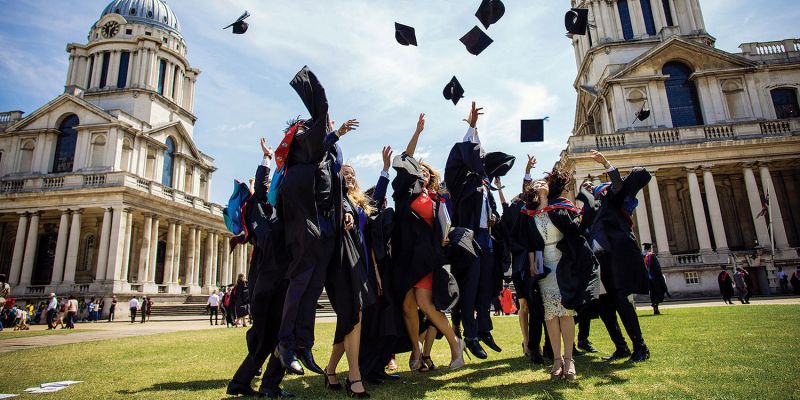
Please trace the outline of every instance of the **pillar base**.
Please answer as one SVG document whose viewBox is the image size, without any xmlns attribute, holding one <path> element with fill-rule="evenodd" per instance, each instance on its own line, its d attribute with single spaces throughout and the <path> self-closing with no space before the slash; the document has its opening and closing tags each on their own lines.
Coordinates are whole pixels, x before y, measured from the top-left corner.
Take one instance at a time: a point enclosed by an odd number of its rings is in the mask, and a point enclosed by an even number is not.
<svg viewBox="0 0 800 400">
<path fill-rule="evenodd" d="M 197 294 L 201 294 L 202 290 L 203 289 L 199 286 L 195 285 L 190 285 L 187 287 L 188 293 L 188 294 L 195 295 Z"/>
<path fill-rule="evenodd" d="M 147 294 L 158 294 L 158 286 L 156 283 L 152 282 L 141 283 L 142 287 L 142 293 Z"/>
<path fill-rule="evenodd" d="M 129 282 L 125 281 L 114 281 L 113 284 L 113 293 L 129 293 L 131 290 L 131 285 Z"/>
<path fill-rule="evenodd" d="M 174 284 L 168 284 L 167 291 L 168 294 L 182 294 L 182 288 L 180 285 Z"/>
</svg>

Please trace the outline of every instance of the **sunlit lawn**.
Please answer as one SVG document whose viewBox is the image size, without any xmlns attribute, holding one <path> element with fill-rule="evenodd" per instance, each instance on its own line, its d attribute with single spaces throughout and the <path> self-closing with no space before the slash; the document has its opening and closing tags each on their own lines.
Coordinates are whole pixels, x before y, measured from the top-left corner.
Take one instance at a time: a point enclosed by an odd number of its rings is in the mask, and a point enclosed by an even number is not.
<svg viewBox="0 0 800 400">
<path fill-rule="evenodd" d="M 535 367 L 521 357 L 520 336 L 516 317 L 495 317 L 495 336 L 504 351 L 483 361 L 469 360 L 466 368 L 451 373 L 446 370 L 425 374 L 402 371 L 401 382 L 367 387 L 374 398 L 408 399 L 412 398 L 462 399 L 466 398 L 623 399 L 800 399 L 800 341 L 798 337 L 800 306 L 738 306 L 665 310 L 663 316 L 655 317 L 643 312 L 641 321 L 653 358 L 645 363 L 634 365 L 620 362 L 611 364 L 602 361 L 599 357 L 613 350 L 601 321 L 593 321 L 591 338 L 602 353 L 576 358 L 579 378 L 576 382 L 550 382 L 545 367 Z M 50 381 L 77 380 L 86 382 L 54 394 L 24 395 L 20 397 L 44 396 L 49 399 L 98 399 L 121 398 L 159 399 L 226 399 L 225 386 L 245 354 L 244 329 L 221 329 L 166 334 L 25 350 L 0 355 L 0 364 L 5 372 L 0 380 L 0 393 L 21 393 L 25 388 Z M 324 392 L 322 376 L 288 377 L 283 386 L 303 398 L 345 398 L 344 393 Z M 320 363 L 327 361 L 334 324 L 318 324 L 315 353 Z M 449 350 L 443 340 L 434 347 L 434 360 L 441 366 L 447 366 Z M 407 355 L 400 355 L 400 366 L 407 365 Z M 340 369 L 340 381 L 346 375 Z"/>
</svg>

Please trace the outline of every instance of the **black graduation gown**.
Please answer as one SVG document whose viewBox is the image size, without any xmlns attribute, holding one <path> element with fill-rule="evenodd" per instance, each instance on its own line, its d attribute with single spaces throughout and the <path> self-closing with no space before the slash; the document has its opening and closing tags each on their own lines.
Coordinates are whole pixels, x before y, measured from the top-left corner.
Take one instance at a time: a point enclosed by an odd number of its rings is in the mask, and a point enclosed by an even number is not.
<svg viewBox="0 0 800 400">
<path fill-rule="evenodd" d="M 651 252 L 649 253 L 649 273 L 651 278 L 650 281 L 650 290 L 651 304 L 658 304 L 663 302 L 665 294 L 669 293 L 665 278 L 663 274 L 661 266 L 656 255 Z"/>
<path fill-rule="evenodd" d="M 296 135 L 288 154 L 287 167 L 277 203 L 278 217 L 285 222 L 286 241 L 287 247 L 295 252 L 288 273 L 290 278 L 303 272 L 302 267 L 311 264 L 302 262 L 302 258 L 315 254 L 317 244 L 322 236 L 318 219 L 319 211 L 315 199 L 315 188 L 319 169 L 326 169 L 331 178 L 331 197 L 332 201 L 334 230 L 340 232 L 342 225 L 342 182 L 338 172 L 333 170 L 333 164 L 340 151 L 337 145 L 326 145 L 328 104 L 324 88 L 313 73 L 305 66 L 295 77 L 290 84 L 302 99 L 311 116 L 305 131 Z"/>
<path fill-rule="evenodd" d="M 734 289 L 732 276 L 726 271 L 723 271 L 718 274 L 718 283 L 720 291 L 722 297 L 726 299 L 730 299 L 734 294 Z"/>
<path fill-rule="evenodd" d="M 594 309 L 600 292 L 599 264 L 587 242 L 580 232 L 578 222 L 579 214 L 562 208 L 548 211 L 548 216 L 553 224 L 565 237 L 555 245 L 562 252 L 556 271 L 556 276 L 562 299 L 561 300 L 563 306 L 568 309 L 575 310 L 580 314 L 586 309 Z M 529 241 L 527 246 L 529 252 L 544 251 L 545 243 L 532 216 L 523 215 L 525 222 L 526 237 Z"/>
<path fill-rule="evenodd" d="M 603 235 L 608 242 L 604 247 L 607 256 L 610 261 L 608 266 L 602 265 L 603 283 L 609 291 L 614 289 L 629 293 L 644 294 L 649 294 L 649 281 L 640 248 L 632 231 L 632 221 L 623 208 L 625 198 L 635 198 L 637 193 L 650 181 L 652 175 L 644 168 L 638 167 L 632 169 L 629 175 L 623 180 L 618 170 L 614 169 L 608 172 L 611 182 L 611 186 L 599 199 L 599 205 L 592 199 L 587 199 L 590 207 L 584 207 L 584 224 L 591 223 L 592 238 L 603 244 L 597 237 Z"/>
</svg>

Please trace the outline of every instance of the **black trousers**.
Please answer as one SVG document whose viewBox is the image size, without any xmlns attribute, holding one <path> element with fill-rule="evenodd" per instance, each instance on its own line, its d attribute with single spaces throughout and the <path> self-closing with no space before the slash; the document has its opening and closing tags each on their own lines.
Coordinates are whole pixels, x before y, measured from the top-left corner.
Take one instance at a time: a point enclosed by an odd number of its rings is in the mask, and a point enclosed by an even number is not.
<svg viewBox="0 0 800 400">
<path fill-rule="evenodd" d="M 210 306 L 209 309 L 209 320 L 211 325 L 215 325 L 215 323 L 218 324 L 219 320 L 219 306 Z"/>
<path fill-rule="evenodd" d="M 233 383 L 249 386 L 259 370 L 269 356 L 269 361 L 262 375 L 261 392 L 266 393 L 278 388 L 285 374 L 285 370 L 281 365 L 279 359 L 275 356 L 273 351 L 278 343 L 278 335 L 280 320 L 284 307 L 284 302 L 289 282 L 282 279 L 283 274 L 261 272 L 255 286 L 251 306 L 251 315 L 253 322 L 246 335 L 248 353 L 232 379 Z"/>
<path fill-rule="evenodd" d="M 138 308 L 132 307 L 130 309 L 130 313 L 131 323 L 134 323 L 136 319 L 137 309 Z"/>
<path fill-rule="evenodd" d="M 531 286 L 539 284 L 532 282 L 528 266 L 528 258 L 526 252 L 512 254 L 512 278 L 518 298 L 525 299 L 528 307 L 528 325 L 527 325 L 529 341 L 528 346 L 528 351 L 538 351 L 542 348 L 545 354 L 550 347 L 549 338 L 545 326 L 543 305 L 538 287 Z M 544 332 L 544 343 L 542 347 L 542 338 Z"/>
<path fill-rule="evenodd" d="M 582 318 L 580 315 L 575 319 L 577 320 L 578 330 L 577 336 L 578 338 L 578 342 L 584 342 L 589 340 L 589 338 L 591 327 L 591 318 L 585 317 Z"/>
<path fill-rule="evenodd" d="M 488 230 L 480 229 L 475 235 L 475 239 L 483 251 L 464 271 L 455 277 L 459 286 L 460 296 L 459 305 L 461 322 L 463 326 L 464 338 L 471 339 L 477 338 L 479 333 L 484 334 L 490 333 L 493 328 L 490 313 L 490 306 L 492 299 L 492 282 L 494 262 L 494 255 Z"/>
<path fill-rule="evenodd" d="M 630 339 L 633 344 L 634 348 L 644 347 L 645 345 L 634 304 L 627 298 L 631 293 L 613 288 L 613 281 L 611 261 L 608 253 L 601 253 L 596 255 L 600 263 L 601 269 L 601 279 L 607 293 L 600 296 L 601 317 L 612 340 L 617 348 L 625 348 L 626 344 L 617 320 L 617 313 L 619 317 Z"/>
<path fill-rule="evenodd" d="M 52 310 L 47 310 L 46 317 L 46 322 L 48 326 L 48 328 L 53 328 L 54 326 L 55 320 L 57 313 L 58 312 L 54 309 L 50 309 Z"/>
</svg>

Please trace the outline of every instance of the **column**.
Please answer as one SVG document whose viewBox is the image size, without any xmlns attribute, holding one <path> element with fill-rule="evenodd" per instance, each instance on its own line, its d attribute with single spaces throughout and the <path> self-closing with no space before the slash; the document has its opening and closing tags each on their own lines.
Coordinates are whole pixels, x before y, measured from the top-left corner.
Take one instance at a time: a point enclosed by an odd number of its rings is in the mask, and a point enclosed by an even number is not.
<svg viewBox="0 0 800 400">
<path fill-rule="evenodd" d="M 184 286 L 190 286 L 193 284 L 194 280 L 195 246 L 197 245 L 195 244 L 196 232 L 195 227 L 189 225 L 187 240 L 187 259 L 185 265 L 185 279 Z"/>
<path fill-rule="evenodd" d="M 128 209 L 121 206 L 115 206 L 113 210 L 113 214 L 111 226 L 110 239 L 108 254 L 107 269 L 105 279 L 110 282 L 124 280 L 120 278 L 122 270 L 124 269 L 124 258 L 128 216 Z"/>
<path fill-rule="evenodd" d="M 219 235 L 215 232 L 213 235 L 212 260 L 212 283 L 216 288 L 218 281 L 221 281 L 221 279 L 218 279 L 219 271 Z"/>
<path fill-rule="evenodd" d="M 30 224 L 27 233 L 27 238 L 25 246 L 24 256 L 22 266 L 22 271 L 20 277 L 20 286 L 25 286 L 30 284 L 36 257 L 36 252 L 38 245 L 38 228 L 40 216 L 40 212 L 31 212 Z"/>
<path fill-rule="evenodd" d="M 60 284 L 63 279 L 64 267 L 66 256 L 67 245 L 69 233 L 69 210 L 65 208 L 62 212 L 59 225 L 58 232 L 53 269 L 51 279 L 51 285 Z"/>
<path fill-rule="evenodd" d="M 168 220 L 168 229 L 166 247 L 165 261 L 164 270 L 164 277 L 163 284 L 170 284 L 174 282 L 172 282 L 174 263 L 175 239 L 175 222 L 172 220 Z"/>
<path fill-rule="evenodd" d="M 13 287 L 19 284 L 24 253 L 25 243 L 28 225 L 28 213 L 20 213 L 20 214 L 15 241 L 14 249 L 12 255 L 12 261 L 10 271 L 9 281 Z"/>
<path fill-rule="evenodd" d="M 110 58 L 108 74 L 107 79 L 107 86 L 115 88 L 117 84 L 121 53 L 117 50 L 112 50 L 109 54 Z"/>
<path fill-rule="evenodd" d="M 200 281 L 200 267 L 202 263 L 201 258 L 202 234 L 202 230 L 198 227 L 195 232 L 195 258 L 193 267 L 194 273 L 194 278 L 193 285 L 199 287 L 201 282 Z"/>
<path fill-rule="evenodd" d="M 155 283 L 157 264 L 158 235 L 159 225 L 159 221 L 158 216 L 154 215 L 152 225 L 152 230 L 150 238 L 150 256 L 147 280 L 148 283 Z"/>
<path fill-rule="evenodd" d="M 141 245 L 137 278 L 137 283 L 142 283 L 147 281 L 147 273 L 149 261 L 150 247 L 152 228 L 152 215 L 146 214 L 144 216 L 144 225 L 142 229 L 142 240 Z"/>
<path fill-rule="evenodd" d="M 670 256 L 670 250 L 666 227 L 661 200 L 660 193 L 655 173 L 652 173 L 651 178 L 648 184 L 649 197 L 650 201 L 651 213 L 653 220 L 653 225 L 656 238 L 656 242 L 658 254 L 662 256 Z"/>
<path fill-rule="evenodd" d="M 638 201 L 638 205 L 635 210 L 637 223 L 639 234 L 639 240 L 640 244 L 647 243 L 652 243 L 649 220 L 647 212 L 647 206 L 644 191 L 640 190 L 637 194 L 636 198 Z"/>
<path fill-rule="evenodd" d="M 228 239 L 226 235 L 222 235 L 222 244 L 223 248 L 222 255 L 222 268 L 221 281 L 224 286 L 231 283 L 229 278 L 230 268 L 230 254 L 228 244 Z"/>
<path fill-rule="evenodd" d="M 727 252 L 728 247 L 724 225 L 715 184 L 713 174 L 710 167 L 703 169 L 703 176 L 707 202 L 709 209 L 710 218 L 716 246 L 716 252 Z"/>
<path fill-rule="evenodd" d="M 125 227 L 125 234 L 123 251 L 122 266 L 120 273 L 116 280 L 127 282 L 129 273 L 130 256 L 133 230 L 133 218 L 132 209 L 126 209 L 125 212 L 127 219 Z"/>
<path fill-rule="evenodd" d="M 689 185 L 693 216 L 699 244 L 701 252 L 711 252 L 711 243 L 705 216 L 705 208 L 703 204 L 698 178 L 694 169 L 689 169 L 687 173 L 687 177 Z"/>
<path fill-rule="evenodd" d="M 213 233 L 209 231 L 206 238 L 206 244 L 204 266 L 204 281 L 203 288 L 212 288 L 214 280 L 212 275 L 213 273 L 213 265 L 212 267 L 213 259 Z"/>
<path fill-rule="evenodd" d="M 180 277 L 180 273 L 182 260 L 181 261 L 182 241 L 182 226 L 179 220 L 175 224 L 175 246 L 173 256 L 173 275 L 171 279 L 171 283 L 177 285 L 179 281 Z"/>
<path fill-rule="evenodd" d="M 111 230 L 112 210 L 111 208 L 105 208 L 104 210 L 101 234 L 99 245 L 95 281 L 105 280 L 108 259 L 110 234 Z"/>
<path fill-rule="evenodd" d="M 759 245 L 765 248 L 771 247 L 770 239 L 766 223 L 765 218 L 758 216 L 762 209 L 760 194 L 754 173 L 750 166 L 744 166 L 743 171 L 746 190 L 756 233 L 757 238 Z"/>
<path fill-rule="evenodd" d="M 772 233 L 774 237 L 775 247 L 778 249 L 786 249 L 790 248 L 780 206 L 774 187 L 772 178 L 769 170 L 766 165 L 761 165 L 759 168 L 762 185 L 765 192 L 765 196 L 769 202 L 769 216 L 771 225 Z"/>
<path fill-rule="evenodd" d="M 80 246 L 81 224 L 81 218 L 82 212 L 81 208 L 76 210 L 72 210 L 72 220 L 70 225 L 69 238 L 64 275 L 64 284 L 73 284 L 75 280 L 75 276 Z"/>
</svg>

